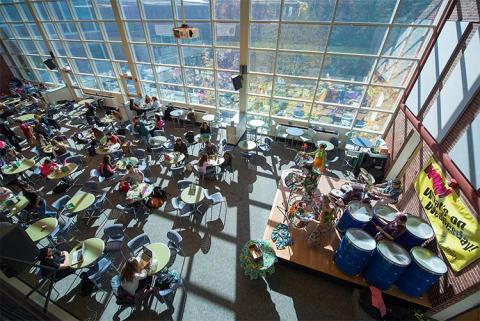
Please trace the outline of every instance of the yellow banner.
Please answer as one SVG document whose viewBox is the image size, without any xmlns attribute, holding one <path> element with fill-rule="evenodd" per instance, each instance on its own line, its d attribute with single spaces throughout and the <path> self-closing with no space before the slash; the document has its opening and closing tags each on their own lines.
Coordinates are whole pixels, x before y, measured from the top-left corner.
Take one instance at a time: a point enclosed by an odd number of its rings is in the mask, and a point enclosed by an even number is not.
<svg viewBox="0 0 480 321">
<path fill-rule="evenodd" d="M 448 260 L 453 270 L 458 272 L 474 261 L 480 258 L 480 229 L 477 220 L 467 208 L 455 191 L 448 186 L 447 181 L 439 165 L 431 158 L 424 168 L 417 176 L 414 183 L 414 187 L 435 233 L 437 241 L 445 256 Z"/>
</svg>

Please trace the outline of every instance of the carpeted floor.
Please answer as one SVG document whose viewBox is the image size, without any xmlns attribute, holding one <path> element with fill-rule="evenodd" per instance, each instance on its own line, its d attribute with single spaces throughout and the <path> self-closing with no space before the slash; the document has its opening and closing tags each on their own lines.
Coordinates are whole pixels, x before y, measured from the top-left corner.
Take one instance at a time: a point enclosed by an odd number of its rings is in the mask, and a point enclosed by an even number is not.
<svg viewBox="0 0 480 321">
<path fill-rule="evenodd" d="M 85 297 L 80 295 L 80 278 L 75 274 L 56 283 L 52 298 L 59 305 L 81 320 L 284 320 L 350 320 L 355 318 L 352 303 L 353 287 L 327 279 L 321 276 L 277 263 L 275 273 L 265 279 L 251 280 L 244 275 L 239 263 L 239 255 L 243 245 L 248 240 L 262 237 L 275 193 L 281 171 L 292 166 L 296 150 L 286 148 L 283 142 L 274 143 L 272 154 L 268 155 L 259 154 L 250 165 L 242 161 L 238 149 L 234 153 L 235 174 L 222 180 L 203 182 L 210 193 L 220 191 L 228 200 L 221 212 L 219 204 L 208 211 L 201 222 L 193 223 L 178 218 L 170 203 L 158 210 L 153 211 L 139 220 L 114 208 L 117 203 L 122 204 L 125 197 L 113 190 L 114 182 L 105 182 L 101 185 L 109 194 L 104 215 L 87 226 L 84 219 L 78 218 L 79 231 L 73 231 L 69 236 L 69 243 L 62 246 L 67 249 L 76 245 L 77 241 L 90 237 L 102 237 L 104 227 L 118 222 L 124 225 L 126 235 L 131 238 L 145 231 L 153 242 L 167 242 L 166 233 L 173 228 L 185 238 L 182 244 L 184 256 L 177 256 L 174 267 L 182 275 L 185 286 L 177 291 L 173 303 L 173 311 L 164 303 L 154 300 L 135 309 L 130 308 L 122 309 L 116 303 L 109 286 L 110 278 L 117 272 L 113 269 L 107 274 L 101 288 L 96 293 Z M 151 179 L 162 186 L 172 196 L 178 196 L 177 180 L 171 176 L 169 168 L 157 163 L 151 166 Z M 89 170 L 99 164 L 101 156 L 87 157 L 88 163 L 83 173 L 79 174 L 76 186 L 67 192 L 72 196 L 89 177 Z M 36 187 L 43 192 L 50 203 L 62 195 L 53 195 L 51 191 L 56 182 L 39 182 Z M 341 169 L 342 157 L 331 164 L 332 171 L 329 175 L 344 177 Z M 63 133 L 69 137 L 78 126 L 63 121 Z M 124 260 L 120 253 L 106 253 L 119 268 Z M 184 129 L 175 129 L 168 123 L 167 132 L 176 135 L 183 134 Z M 34 284 L 36 279 L 31 275 L 22 275 L 25 281 Z M 193 154 L 198 155 L 198 146 Z M 126 247 L 123 254 L 127 255 Z"/>
</svg>

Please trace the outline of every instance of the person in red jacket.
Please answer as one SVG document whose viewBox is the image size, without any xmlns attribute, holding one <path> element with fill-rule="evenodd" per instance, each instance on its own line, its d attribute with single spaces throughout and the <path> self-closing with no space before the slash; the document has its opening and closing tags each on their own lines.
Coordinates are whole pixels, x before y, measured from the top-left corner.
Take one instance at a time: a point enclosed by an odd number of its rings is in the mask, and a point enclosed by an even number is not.
<svg viewBox="0 0 480 321">
<path fill-rule="evenodd" d="M 40 172 L 43 177 L 47 178 L 50 173 L 55 169 L 58 168 L 58 164 L 54 162 L 52 162 L 49 158 L 45 159 L 43 164 L 40 167 Z"/>
<path fill-rule="evenodd" d="M 102 164 L 101 162 L 98 168 L 98 171 L 101 176 L 107 178 L 111 177 L 115 174 L 116 168 L 116 166 L 113 166 L 111 163 L 111 157 L 108 155 L 106 155 L 103 159 Z"/>
</svg>

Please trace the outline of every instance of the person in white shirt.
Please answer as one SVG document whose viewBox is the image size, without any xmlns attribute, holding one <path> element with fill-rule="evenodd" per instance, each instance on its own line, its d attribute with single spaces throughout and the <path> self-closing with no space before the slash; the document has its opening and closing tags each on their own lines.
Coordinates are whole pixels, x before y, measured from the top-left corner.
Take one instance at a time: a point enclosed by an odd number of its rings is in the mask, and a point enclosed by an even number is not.
<svg viewBox="0 0 480 321">
<path fill-rule="evenodd" d="M 150 285 L 152 281 L 152 277 L 148 275 L 147 270 L 141 268 L 139 262 L 139 258 L 131 257 L 125 264 L 122 270 L 121 275 L 121 287 L 128 293 L 133 296 L 140 290 L 145 289 L 144 292 L 152 291 Z"/>
<path fill-rule="evenodd" d="M 156 110 L 160 108 L 160 104 L 157 97 L 153 96 L 152 95 L 152 99 L 151 108 L 155 110 Z"/>
</svg>

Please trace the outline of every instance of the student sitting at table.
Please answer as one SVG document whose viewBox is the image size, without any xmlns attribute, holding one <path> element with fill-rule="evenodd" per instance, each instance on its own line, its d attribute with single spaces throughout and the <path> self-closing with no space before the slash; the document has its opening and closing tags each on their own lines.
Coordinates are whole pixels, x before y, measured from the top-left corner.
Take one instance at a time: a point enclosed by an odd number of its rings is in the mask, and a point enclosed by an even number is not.
<svg viewBox="0 0 480 321">
<path fill-rule="evenodd" d="M 152 96 L 152 100 L 151 107 L 153 110 L 158 110 L 160 108 L 160 104 L 157 97 L 156 96 Z"/>
<path fill-rule="evenodd" d="M 30 146 L 34 146 L 35 144 L 35 137 L 34 133 L 33 128 L 32 126 L 28 125 L 28 123 L 17 120 L 16 123 L 19 124 L 19 127 L 23 133 L 27 141 Z"/>
<path fill-rule="evenodd" d="M 135 117 L 140 117 L 144 112 L 145 114 L 145 110 L 144 109 L 143 111 L 137 103 L 133 103 L 130 108 L 131 110 L 135 112 L 137 116 Z"/>
<path fill-rule="evenodd" d="M 47 178 L 49 174 L 57 168 L 58 168 L 59 165 L 57 163 L 53 162 L 48 158 L 44 160 L 44 161 L 40 166 L 40 172 L 43 177 Z"/>
<path fill-rule="evenodd" d="M 113 134 L 111 131 L 107 133 L 107 143 L 112 144 L 120 144 L 122 143 L 120 139 L 117 135 Z"/>
<path fill-rule="evenodd" d="M 36 189 L 24 181 L 18 181 L 17 185 L 23 193 L 23 196 L 27 199 L 29 203 L 26 208 L 27 211 L 33 212 L 38 215 L 39 218 L 52 217 L 56 217 L 57 213 L 56 212 L 47 210 L 47 205 L 45 199 L 44 200 Z"/>
<path fill-rule="evenodd" d="M 53 133 L 53 131 L 46 125 L 42 122 L 36 119 L 34 127 L 34 131 L 38 134 L 40 134 L 44 136 L 49 138 L 52 137 Z"/>
<path fill-rule="evenodd" d="M 12 191 L 9 189 L 5 187 L 0 187 L 0 202 L 5 200 L 9 198 L 12 194 Z"/>
<path fill-rule="evenodd" d="M 175 143 L 173 147 L 173 151 L 176 152 L 182 153 L 185 155 L 185 159 L 189 158 L 188 157 L 188 148 L 187 146 L 180 137 L 177 137 L 175 141 Z"/>
<path fill-rule="evenodd" d="M 151 108 L 151 100 L 150 96 L 146 95 L 145 97 L 144 104 L 144 109 L 148 109 Z"/>
<path fill-rule="evenodd" d="M 207 122 L 203 122 L 200 128 L 200 136 L 201 134 L 202 138 L 204 137 L 209 137 L 211 135 L 211 131 L 209 125 L 208 126 Z"/>
<path fill-rule="evenodd" d="M 104 132 L 99 129 L 95 127 L 92 127 L 92 133 L 95 139 L 95 140 L 100 141 L 104 136 Z"/>
<path fill-rule="evenodd" d="M 132 257 L 127 260 L 121 272 L 121 288 L 129 294 L 133 296 L 139 291 L 144 290 L 144 294 L 153 290 L 150 286 L 152 281 L 152 277 L 148 275 L 147 269 L 143 269 L 139 263 L 140 259 L 138 258 Z"/>
<path fill-rule="evenodd" d="M 204 148 L 204 152 L 209 156 L 214 155 L 218 153 L 218 149 L 215 144 L 214 144 L 209 140 L 207 140 Z"/>
<path fill-rule="evenodd" d="M 102 177 L 108 178 L 112 177 L 115 173 L 116 169 L 116 166 L 112 165 L 111 162 L 111 156 L 109 155 L 105 155 L 107 156 L 104 156 L 103 160 L 99 165 L 97 170 Z"/>
<path fill-rule="evenodd" d="M 36 141 L 36 145 L 39 150 L 43 150 L 44 147 L 48 145 L 49 141 L 49 139 L 45 137 L 45 136 L 41 134 L 37 134 L 36 137 L 37 137 Z"/>
<path fill-rule="evenodd" d="M 232 165 L 233 158 L 231 154 L 227 152 L 226 151 L 223 155 L 224 161 L 221 165 L 220 163 L 220 168 L 222 172 L 226 171 L 230 169 Z"/>
<path fill-rule="evenodd" d="M 4 119 L 2 120 L 7 120 L 8 117 L 14 115 L 16 111 L 14 111 L 16 110 L 12 107 L 7 106 L 2 103 L 0 103 L 0 118 Z"/>
<path fill-rule="evenodd" d="M 93 119 L 96 115 L 96 107 L 93 105 L 87 102 L 85 102 L 84 106 L 87 110 L 83 115 L 87 117 L 91 117 Z"/>
<path fill-rule="evenodd" d="M 155 130 L 163 130 L 164 128 L 165 123 L 160 114 L 155 114 Z"/>
<path fill-rule="evenodd" d="M 54 276 L 55 280 L 59 280 L 67 276 L 75 273 L 74 269 L 70 267 L 69 253 L 66 251 L 60 251 L 56 249 L 49 247 L 44 248 L 40 249 L 38 257 L 41 265 L 52 268 L 56 270 L 56 272 Z M 42 269 L 42 273 L 44 276 L 49 274 L 54 271 L 47 269 Z"/>
<path fill-rule="evenodd" d="M 67 146 L 62 142 L 57 141 L 59 140 L 53 139 L 51 141 L 52 148 L 52 152 L 54 156 L 58 158 L 59 156 L 63 155 L 68 152 Z"/>
<path fill-rule="evenodd" d="M 213 175 L 215 172 L 215 167 L 212 166 L 208 164 L 208 156 L 205 154 L 203 154 L 198 162 L 198 171 L 201 176 L 205 176 L 205 177 Z"/>
<path fill-rule="evenodd" d="M 143 183 L 144 181 L 144 174 L 139 170 L 135 168 L 130 164 L 129 163 L 126 167 L 127 173 L 121 178 L 121 182 L 127 182 L 131 185 Z"/>
<path fill-rule="evenodd" d="M 20 153 L 16 152 L 11 146 L 8 146 L 2 154 L 2 156 L 4 163 L 10 163 L 18 161 L 21 161 L 23 157 Z"/>
</svg>

